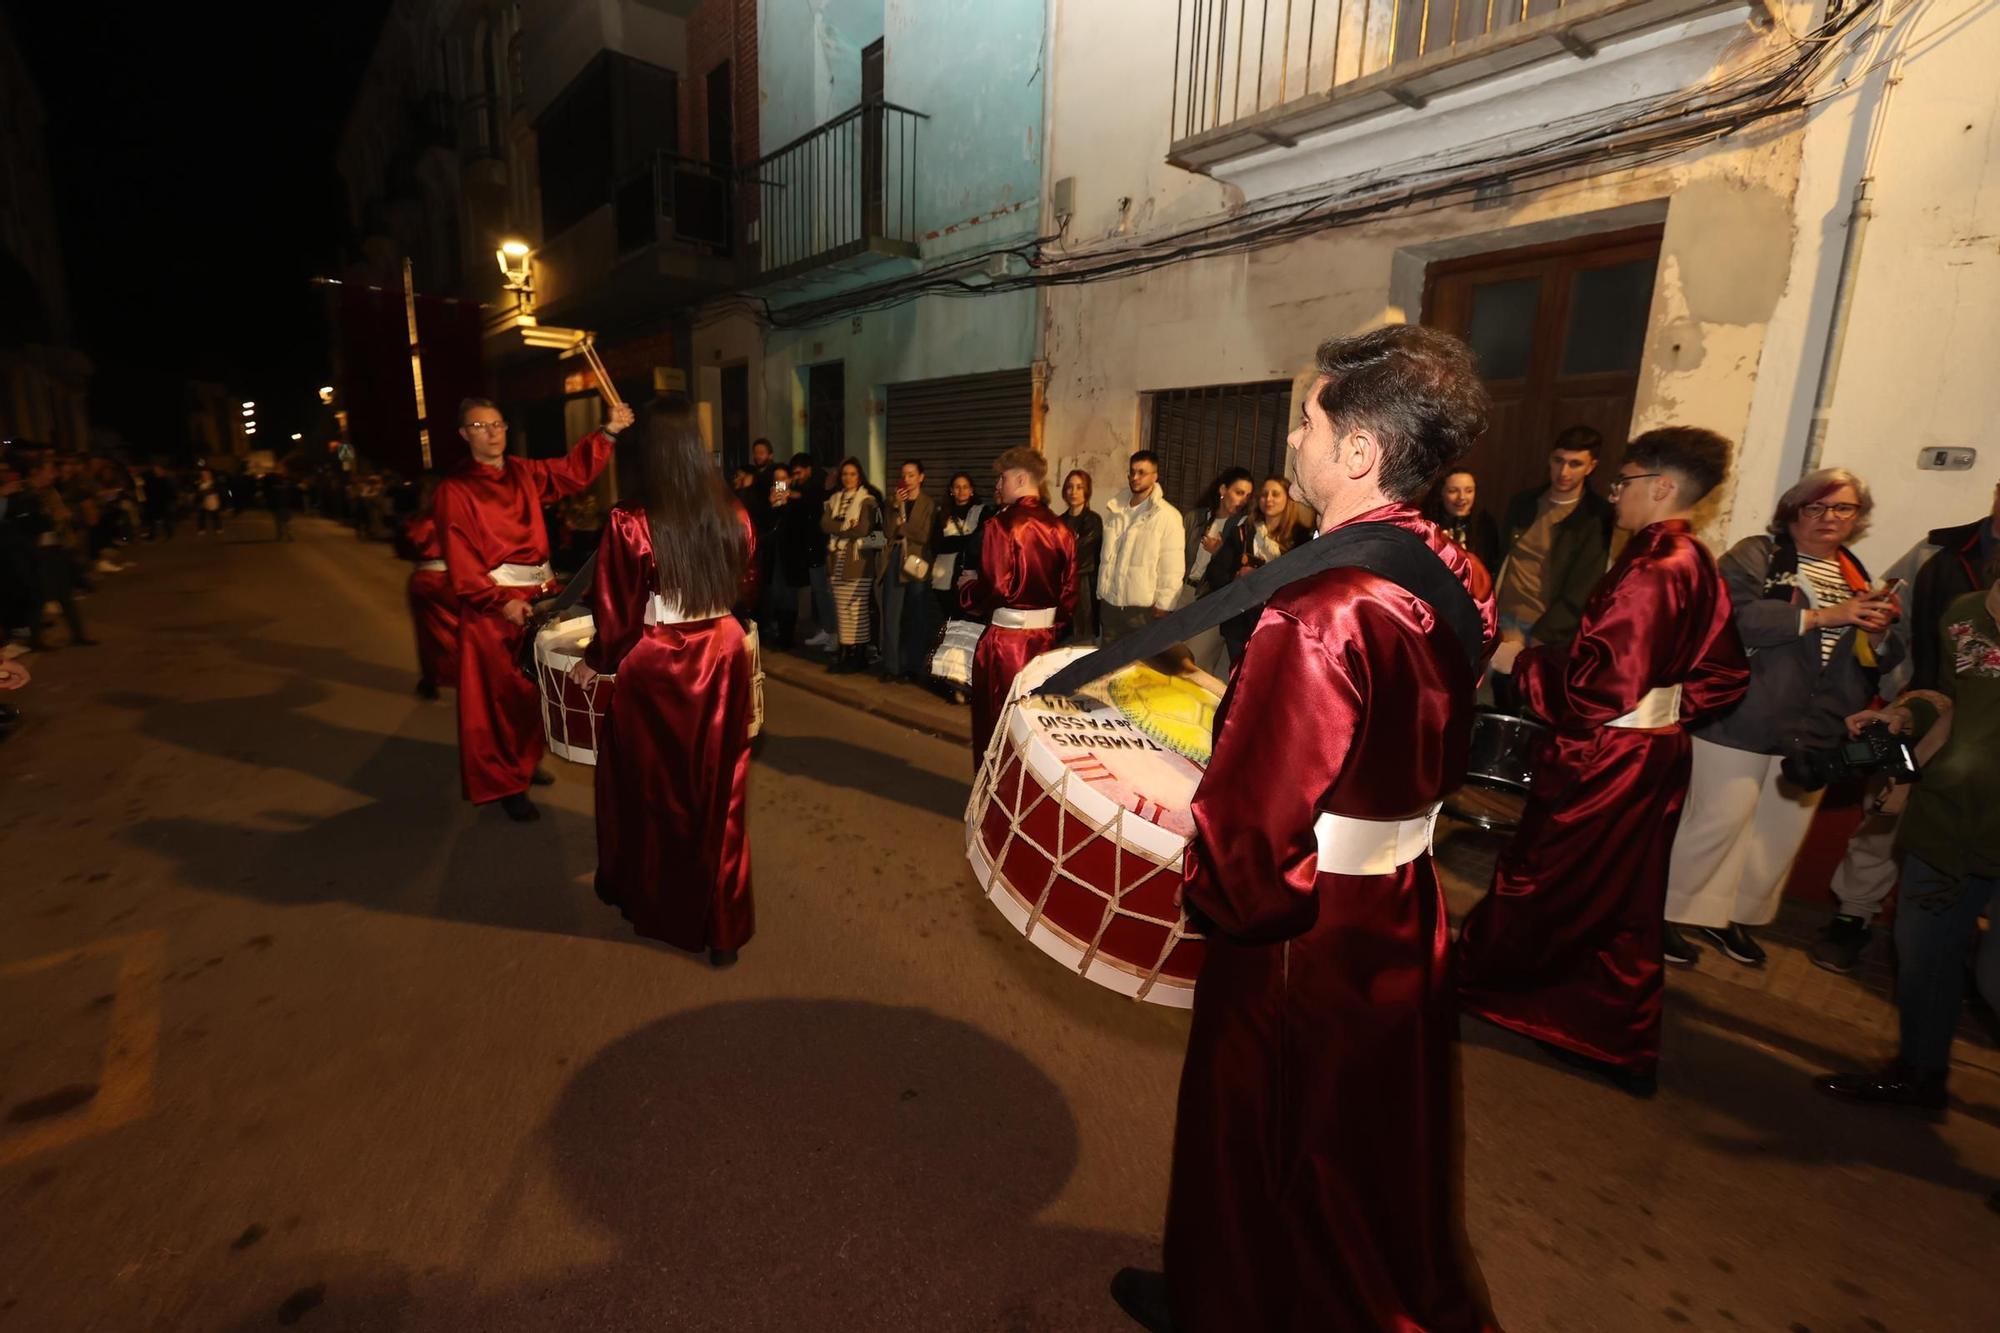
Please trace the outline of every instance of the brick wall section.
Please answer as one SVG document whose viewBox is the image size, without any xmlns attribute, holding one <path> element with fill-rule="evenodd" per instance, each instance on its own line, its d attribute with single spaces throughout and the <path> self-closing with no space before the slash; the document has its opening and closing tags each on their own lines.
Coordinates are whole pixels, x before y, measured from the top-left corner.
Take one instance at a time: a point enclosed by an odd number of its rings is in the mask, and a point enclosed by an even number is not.
<svg viewBox="0 0 2000 1333">
<path fill-rule="evenodd" d="M 758 41 L 755 0 L 704 0 L 687 20 L 688 67 L 680 81 L 681 152 L 690 159 L 708 159 L 707 80 L 710 71 L 726 60 L 731 63 L 735 156 L 738 167 L 747 167 L 761 156 L 759 120 Z M 757 200 L 754 188 L 739 191 L 739 223 L 754 219 Z"/>
</svg>

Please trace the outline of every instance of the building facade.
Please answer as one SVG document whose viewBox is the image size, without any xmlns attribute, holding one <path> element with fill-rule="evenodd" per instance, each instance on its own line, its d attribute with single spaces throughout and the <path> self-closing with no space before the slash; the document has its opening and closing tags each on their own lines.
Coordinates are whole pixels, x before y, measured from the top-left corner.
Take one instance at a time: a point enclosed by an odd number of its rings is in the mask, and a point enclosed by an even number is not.
<svg viewBox="0 0 2000 1333">
<path fill-rule="evenodd" d="M 1721 543 L 1762 529 L 1778 494 L 1812 464 L 1848 465 L 1874 485 L 1879 504 L 1863 557 L 1882 567 L 1962 503 L 1979 509 L 2000 448 L 1987 441 L 2000 387 L 1970 367 L 2000 296 L 2000 252 L 1988 214 L 2000 167 L 1994 92 L 1977 74 L 2000 55 L 2000 15 L 1981 5 L 1767 5 L 1760 0 L 1538 0 L 1478 12 L 1432 0 L 1303 0 L 1278 12 L 1184 2 L 1174 24 L 1138 0 L 1052 0 L 1051 193 L 1067 202 L 1054 270 L 1112 276 L 1041 292 L 1049 371 L 1046 446 L 1053 464 L 1120 479 L 1126 454 L 1145 445 L 1161 452 L 1169 498 L 1193 503 L 1222 465 L 1278 472 L 1317 342 L 1392 321 L 1432 322 L 1469 338 L 1496 401 L 1492 428 L 1473 454 L 1488 507 L 1539 481 L 1550 439 L 1567 424 L 1593 424 L 1612 442 L 1668 422 L 1710 426 L 1740 443 L 1736 475 L 1708 512 L 1707 534 Z M 1975 479 L 1934 468 L 1940 446 L 1981 448 Z M 1873 183 L 1866 229 L 1852 249 L 1852 201 L 1864 177 Z M 1831 348 L 1838 373 L 1821 389 Z"/>
<path fill-rule="evenodd" d="M 985 489 L 993 456 L 1034 437 L 1037 303 L 1027 291 L 965 299 L 935 293 L 873 309 L 856 305 L 856 292 L 959 275 L 970 291 L 1019 261 L 1007 253 L 1034 241 L 1041 226 L 1046 24 L 1043 0 L 997 0 L 981 5 L 934 5 L 905 0 L 763 0 L 758 49 L 763 153 L 756 166 L 758 267 L 748 289 L 764 303 L 760 366 L 757 362 L 759 323 L 747 313 L 716 312 L 696 333 L 696 361 L 705 369 L 734 361 L 763 404 L 762 420 L 781 453 L 807 452 L 826 465 L 854 455 L 876 482 L 904 458 L 924 460 L 932 489 L 942 489 L 954 467 L 978 471 Z"/>
<path fill-rule="evenodd" d="M 4 17 L 0 15 L 0 438 L 82 450 L 89 442 L 88 392 L 92 369 L 90 361 L 72 345 L 73 330 L 46 150 L 44 108 L 30 71 Z"/>
</svg>

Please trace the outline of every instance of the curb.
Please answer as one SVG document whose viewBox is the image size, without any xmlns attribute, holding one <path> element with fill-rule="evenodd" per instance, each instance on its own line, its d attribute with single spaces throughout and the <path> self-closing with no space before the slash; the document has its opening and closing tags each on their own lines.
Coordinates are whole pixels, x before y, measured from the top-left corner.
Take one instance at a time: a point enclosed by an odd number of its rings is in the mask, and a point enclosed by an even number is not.
<svg viewBox="0 0 2000 1333">
<path fill-rule="evenodd" d="M 894 697 L 903 687 L 886 687 L 865 677 L 831 677 L 819 663 L 793 653 L 773 651 L 764 655 L 761 664 L 767 678 L 938 739 L 969 746 L 971 739 L 969 716 L 962 710 L 954 710 L 958 716 L 946 721 Z"/>
</svg>

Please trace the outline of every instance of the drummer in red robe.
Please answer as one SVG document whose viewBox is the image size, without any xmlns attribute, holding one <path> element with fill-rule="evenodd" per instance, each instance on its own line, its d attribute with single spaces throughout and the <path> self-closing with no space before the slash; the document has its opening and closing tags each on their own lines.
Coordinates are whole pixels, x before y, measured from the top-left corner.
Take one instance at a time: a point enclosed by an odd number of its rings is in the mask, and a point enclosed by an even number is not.
<svg viewBox="0 0 2000 1333">
<path fill-rule="evenodd" d="M 1212 759 L 1196 792 L 1183 898 L 1191 920 L 1208 933 L 1180 1090 L 1162 1274 L 1124 1269 L 1113 1282 L 1113 1298 L 1142 1326 L 1184 1333 L 1461 1332 L 1494 1328 L 1476 1268 L 1464 1244 L 1458 1162 L 1457 1015 L 1445 904 L 1428 848 L 1439 801 L 1465 777 L 1476 668 L 1496 634 L 1492 600 L 1472 599 L 1466 555 L 1417 511 L 1426 488 L 1484 429 L 1487 402 L 1468 349 L 1454 337 L 1421 326 L 1395 326 L 1323 344 L 1301 422 L 1291 434 L 1297 491 L 1321 513 L 1321 531 L 1369 522 L 1414 532 L 1476 604 L 1483 642 L 1466 645 L 1432 605 L 1388 578 L 1357 567 L 1329 567 L 1282 588 L 1263 609 L 1216 718 Z"/>
<path fill-rule="evenodd" d="M 420 673 L 416 691 L 422 699 L 437 700 L 440 685 L 457 685 L 459 616 L 457 597 L 452 589 L 434 514 L 434 500 L 439 478 L 428 472 L 421 481 L 418 509 L 402 523 L 397 540 L 398 554 L 413 565 L 406 592 L 414 629 Z"/>
<path fill-rule="evenodd" d="M 1019 447 L 1006 451 L 996 462 L 998 503 L 1004 507 L 981 524 L 977 570 L 960 574 L 956 587 L 961 610 L 990 624 L 975 650 L 971 679 L 972 743 L 975 769 L 983 758 L 1016 676 L 1027 662 L 1058 645 L 1074 616 L 1077 595 L 1075 541 L 1066 524 L 1050 511 L 1045 488 L 1048 462 L 1033 448 Z"/>
<path fill-rule="evenodd" d="M 571 675 L 580 683 L 615 672 L 617 685 L 599 734 L 595 778 L 599 897 L 620 908 L 639 934 L 691 951 L 707 950 L 713 966 L 730 966 L 754 929 L 746 810 L 753 680 L 742 626 L 730 612 L 755 565 L 752 523 L 714 464 L 698 429 L 686 414 L 657 406 L 618 442 L 618 476 L 626 498 L 609 512 L 590 596 L 595 634 Z"/>
<path fill-rule="evenodd" d="M 499 802 L 510 818 L 523 823 L 540 817 L 527 795 L 528 786 L 553 781 L 537 769 L 544 747 L 538 688 L 516 668 L 513 658 L 534 600 L 554 583 L 542 505 L 588 488 L 609 460 L 615 435 L 634 418 L 623 404 L 611 409 L 606 427 L 583 438 L 560 460 L 532 460 L 507 453 L 505 418 L 489 399 L 466 398 L 459 409 L 460 430 L 472 457 L 440 483 L 435 500 L 435 518 L 453 591 L 459 599 L 461 615 L 457 707 L 462 784 L 465 797 L 476 804 Z"/>
<path fill-rule="evenodd" d="M 1470 912 L 1461 931 L 1461 991 L 1471 1012 L 1535 1039 L 1564 1061 L 1600 1072 L 1637 1096 L 1655 1091 L 1663 988 L 1662 927 L 1669 859 L 1690 776 L 1690 743 L 1683 724 L 1736 703 L 1747 691 L 1748 669 L 1716 561 L 1694 534 L 1688 513 L 1727 474 L 1730 442 L 1705 429 L 1668 427 L 1633 440 L 1610 490 L 1620 526 L 1634 534 L 1591 595 L 1572 643 L 1521 651 L 1513 670 L 1527 706 L 1554 731 L 1533 758 L 1531 795 L 1516 835 L 1496 865 L 1491 890 Z"/>
</svg>

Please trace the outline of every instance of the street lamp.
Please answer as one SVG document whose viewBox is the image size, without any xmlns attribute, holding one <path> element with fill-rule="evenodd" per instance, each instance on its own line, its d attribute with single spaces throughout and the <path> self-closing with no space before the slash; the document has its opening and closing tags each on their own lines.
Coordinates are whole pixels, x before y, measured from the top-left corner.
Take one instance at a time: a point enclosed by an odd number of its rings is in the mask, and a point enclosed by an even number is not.
<svg viewBox="0 0 2000 1333">
<path fill-rule="evenodd" d="M 496 253 L 496 258 L 503 276 L 503 288 L 527 297 L 532 295 L 532 250 L 526 243 L 517 239 L 504 240 Z"/>
<path fill-rule="evenodd" d="M 323 404 L 331 405 L 334 394 L 334 388 L 330 385 L 319 387 L 318 393 L 319 399 Z"/>
<path fill-rule="evenodd" d="M 297 432 L 291 434 L 290 439 L 294 442 L 300 442 L 303 438 L 302 433 L 295 433 Z"/>
</svg>

